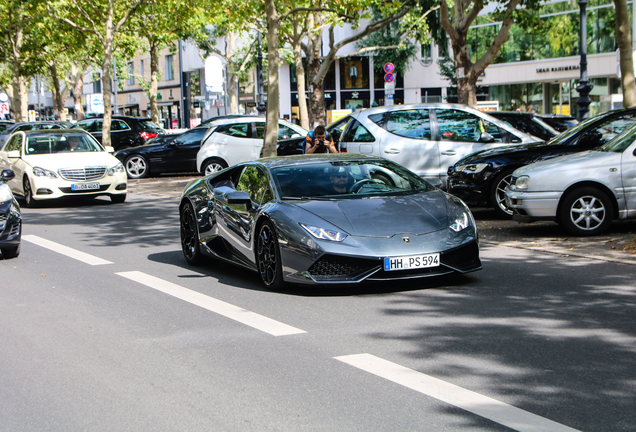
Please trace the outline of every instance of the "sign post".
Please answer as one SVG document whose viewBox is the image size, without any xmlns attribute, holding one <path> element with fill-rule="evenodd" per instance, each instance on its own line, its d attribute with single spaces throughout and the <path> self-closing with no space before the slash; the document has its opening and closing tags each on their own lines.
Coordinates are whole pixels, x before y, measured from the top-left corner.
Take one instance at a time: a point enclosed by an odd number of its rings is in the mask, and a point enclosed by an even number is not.
<svg viewBox="0 0 636 432">
<path fill-rule="evenodd" d="M 385 94 L 384 103 L 385 106 L 390 106 L 394 105 L 395 83 L 394 65 L 389 62 L 384 65 L 385 76 L 384 77 L 385 82 L 384 85 L 384 90 Z"/>
</svg>

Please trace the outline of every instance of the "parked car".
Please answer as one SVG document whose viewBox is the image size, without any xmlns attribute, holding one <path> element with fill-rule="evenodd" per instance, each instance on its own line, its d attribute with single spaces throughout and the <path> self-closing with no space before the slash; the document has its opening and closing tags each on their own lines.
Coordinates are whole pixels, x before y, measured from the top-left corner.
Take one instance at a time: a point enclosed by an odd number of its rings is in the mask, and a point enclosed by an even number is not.
<svg viewBox="0 0 636 432">
<path fill-rule="evenodd" d="M 7 129 L 9 127 L 13 126 L 15 123 L 15 121 L 11 120 L 0 120 L 0 133 L 1 133 Z"/>
<path fill-rule="evenodd" d="M 215 172 L 235 164 L 259 158 L 263 145 L 265 122 L 265 117 L 256 117 L 252 116 L 238 117 L 232 117 L 222 119 L 206 124 L 214 128 L 203 143 L 196 157 L 197 170 L 205 175 Z M 278 140 L 295 136 L 304 138 L 309 132 L 302 127 L 283 120 L 279 120 Z"/>
<path fill-rule="evenodd" d="M 21 240 L 21 215 L 20 206 L 6 183 L 15 177 L 15 173 L 9 169 L 3 169 L 0 175 L 0 253 L 3 259 L 8 259 L 15 258 L 20 254 Z"/>
<path fill-rule="evenodd" d="M 534 113 L 509 111 L 496 111 L 492 112 L 488 112 L 488 114 L 506 123 L 519 130 L 536 137 L 547 142 L 556 136 L 561 133 L 545 122 Z"/>
<path fill-rule="evenodd" d="M 505 189 L 510 182 L 512 172 L 521 166 L 567 154 L 589 150 L 604 144 L 636 122 L 636 109 L 621 109 L 604 113 L 580 123 L 564 132 L 546 144 L 535 144 L 505 147 L 477 152 L 461 159 L 448 170 L 449 192 L 459 197 L 469 205 L 491 207 L 502 217 L 512 217 L 512 211 L 507 205 L 505 199 Z"/>
<path fill-rule="evenodd" d="M 36 121 L 34 122 L 22 122 L 14 123 L 2 131 L 0 133 L 0 149 L 4 144 L 12 133 L 20 131 L 42 130 L 57 129 L 66 129 L 72 127 L 71 122 L 55 121 Z"/>
<path fill-rule="evenodd" d="M 112 116 L 111 125 L 111 145 L 116 151 L 143 145 L 149 140 L 158 136 L 164 133 L 164 129 L 153 123 L 150 118 L 142 118 L 126 116 Z M 77 127 L 83 129 L 90 133 L 101 143 L 102 139 L 103 117 L 99 117 L 82 120 L 77 123 Z"/>
<path fill-rule="evenodd" d="M 448 167 L 464 156 L 482 149 L 512 144 L 535 143 L 537 139 L 483 112 L 458 104 L 419 104 L 378 107 L 355 112 L 329 125 L 327 130 L 339 144 L 340 152 L 350 152 L 384 157 L 402 165 L 424 178 L 446 188 L 446 175 Z"/>
<path fill-rule="evenodd" d="M 552 114 L 536 114 L 540 119 L 551 126 L 559 132 L 563 132 L 579 123 L 577 119 L 573 117 L 564 115 Z"/>
<path fill-rule="evenodd" d="M 127 190 L 127 179 L 123 165 L 111 154 L 112 148 L 105 149 L 89 134 L 80 130 L 31 131 L 14 133 L 0 152 L 0 168 L 12 169 L 17 175 L 7 183 L 14 194 L 24 197 L 26 206 L 31 207 L 42 201 L 68 197 L 92 197 L 102 195 L 108 195 L 115 204 L 125 202 Z M 72 150 L 75 144 L 77 149 Z"/>
<path fill-rule="evenodd" d="M 145 145 L 126 149 L 117 152 L 113 155 L 124 164 L 128 178 L 134 179 L 146 177 L 151 174 L 156 175 L 164 173 L 185 172 L 197 172 L 196 158 L 202 142 L 209 134 L 212 129 L 208 125 L 189 130 L 182 134 L 168 135 L 162 135 L 151 140 Z"/>
<path fill-rule="evenodd" d="M 606 231 L 614 219 L 636 219 L 636 125 L 633 125 L 621 134 L 598 149 L 564 156 L 522 167 L 514 172 L 510 186 L 506 193 L 507 204 L 514 210 L 513 219 L 522 222 L 530 222 L 538 220 L 553 220 L 559 223 L 571 234 L 581 236 L 597 235 Z"/>
<path fill-rule="evenodd" d="M 192 264 L 199 263 L 205 254 L 259 273 L 265 286 L 278 289 L 286 282 L 309 284 L 355 283 L 374 280 L 397 280 L 481 270 L 475 224 L 469 209 L 458 199 L 441 191 L 394 162 L 378 157 L 341 154 L 315 155 L 267 158 L 240 164 L 189 183 L 184 190 L 179 207 L 181 244 L 186 261 Z"/>
</svg>

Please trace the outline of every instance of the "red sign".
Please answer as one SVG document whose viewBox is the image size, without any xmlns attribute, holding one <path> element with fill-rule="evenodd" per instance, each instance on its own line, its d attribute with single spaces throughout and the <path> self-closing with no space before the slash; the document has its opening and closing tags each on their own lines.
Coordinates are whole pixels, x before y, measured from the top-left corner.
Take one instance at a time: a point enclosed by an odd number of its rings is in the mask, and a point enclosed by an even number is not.
<svg viewBox="0 0 636 432">
<path fill-rule="evenodd" d="M 384 65 L 384 70 L 387 74 L 391 74 L 394 70 L 395 68 L 393 64 L 389 62 Z"/>
<path fill-rule="evenodd" d="M 394 74 L 390 73 L 386 73 L 384 78 L 386 82 L 390 83 L 394 81 L 395 77 Z"/>
</svg>

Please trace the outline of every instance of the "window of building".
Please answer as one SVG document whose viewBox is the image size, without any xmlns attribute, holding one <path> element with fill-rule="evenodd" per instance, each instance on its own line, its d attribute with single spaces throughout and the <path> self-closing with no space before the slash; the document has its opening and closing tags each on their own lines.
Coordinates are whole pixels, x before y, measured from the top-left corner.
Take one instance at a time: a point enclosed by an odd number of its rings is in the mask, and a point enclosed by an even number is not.
<svg viewBox="0 0 636 432">
<path fill-rule="evenodd" d="M 134 64 L 133 62 L 129 62 L 127 66 L 128 66 L 128 85 L 133 85 L 135 84 L 134 75 Z"/>
<path fill-rule="evenodd" d="M 143 78 L 145 75 L 144 62 L 143 58 L 141 61 L 140 59 L 140 74 Z"/>
<path fill-rule="evenodd" d="M 369 57 L 351 57 L 340 60 L 340 85 L 341 89 L 369 89 Z"/>
<path fill-rule="evenodd" d="M 432 52 L 432 45 L 429 43 L 425 44 L 421 44 L 421 55 L 420 60 L 423 65 L 428 66 L 432 64 L 433 63 Z"/>
<path fill-rule="evenodd" d="M 101 76 L 98 72 L 94 72 L 93 75 L 93 93 L 102 93 L 101 86 Z"/>
<path fill-rule="evenodd" d="M 170 81 L 174 79 L 174 72 L 173 55 L 166 55 L 165 58 L 165 69 L 166 75 L 165 79 L 166 81 Z"/>
</svg>

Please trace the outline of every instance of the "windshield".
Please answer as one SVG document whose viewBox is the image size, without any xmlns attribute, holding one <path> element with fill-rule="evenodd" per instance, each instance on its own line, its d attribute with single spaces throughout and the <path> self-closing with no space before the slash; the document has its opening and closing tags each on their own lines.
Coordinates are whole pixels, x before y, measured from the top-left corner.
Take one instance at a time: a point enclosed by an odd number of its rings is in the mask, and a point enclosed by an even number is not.
<svg viewBox="0 0 636 432">
<path fill-rule="evenodd" d="M 283 199 L 313 199 L 318 198 L 335 199 L 371 196 L 402 195 L 416 193 L 435 189 L 431 185 L 409 171 L 389 161 L 371 161 L 367 160 L 349 161 L 338 160 L 306 164 L 302 164 L 273 168 L 272 173 L 277 182 L 280 194 Z"/>
<path fill-rule="evenodd" d="M 584 121 L 577 124 L 577 125 L 570 128 L 558 135 L 556 137 L 549 141 L 548 145 L 561 145 L 571 137 L 587 127 L 589 125 L 599 120 L 599 117 L 593 117 Z"/>
<path fill-rule="evenodd" d="M 103 151 L 102 147 L 91 137 L 84 133 L 66 133 L 64 134 L 50 134 L 29 136 L 25 152 L 28 155 L 36 155 L 75 152 L 99 152 Z"/>
<path fill-rule="evenodd" d="M 632 144 L 636 139 L 636 124 L 635 126 L 630 127 L 598 149 L 599 151 L 608 152 L 615 152 L 619 153 L 622 152 Z"/>
</svg>

